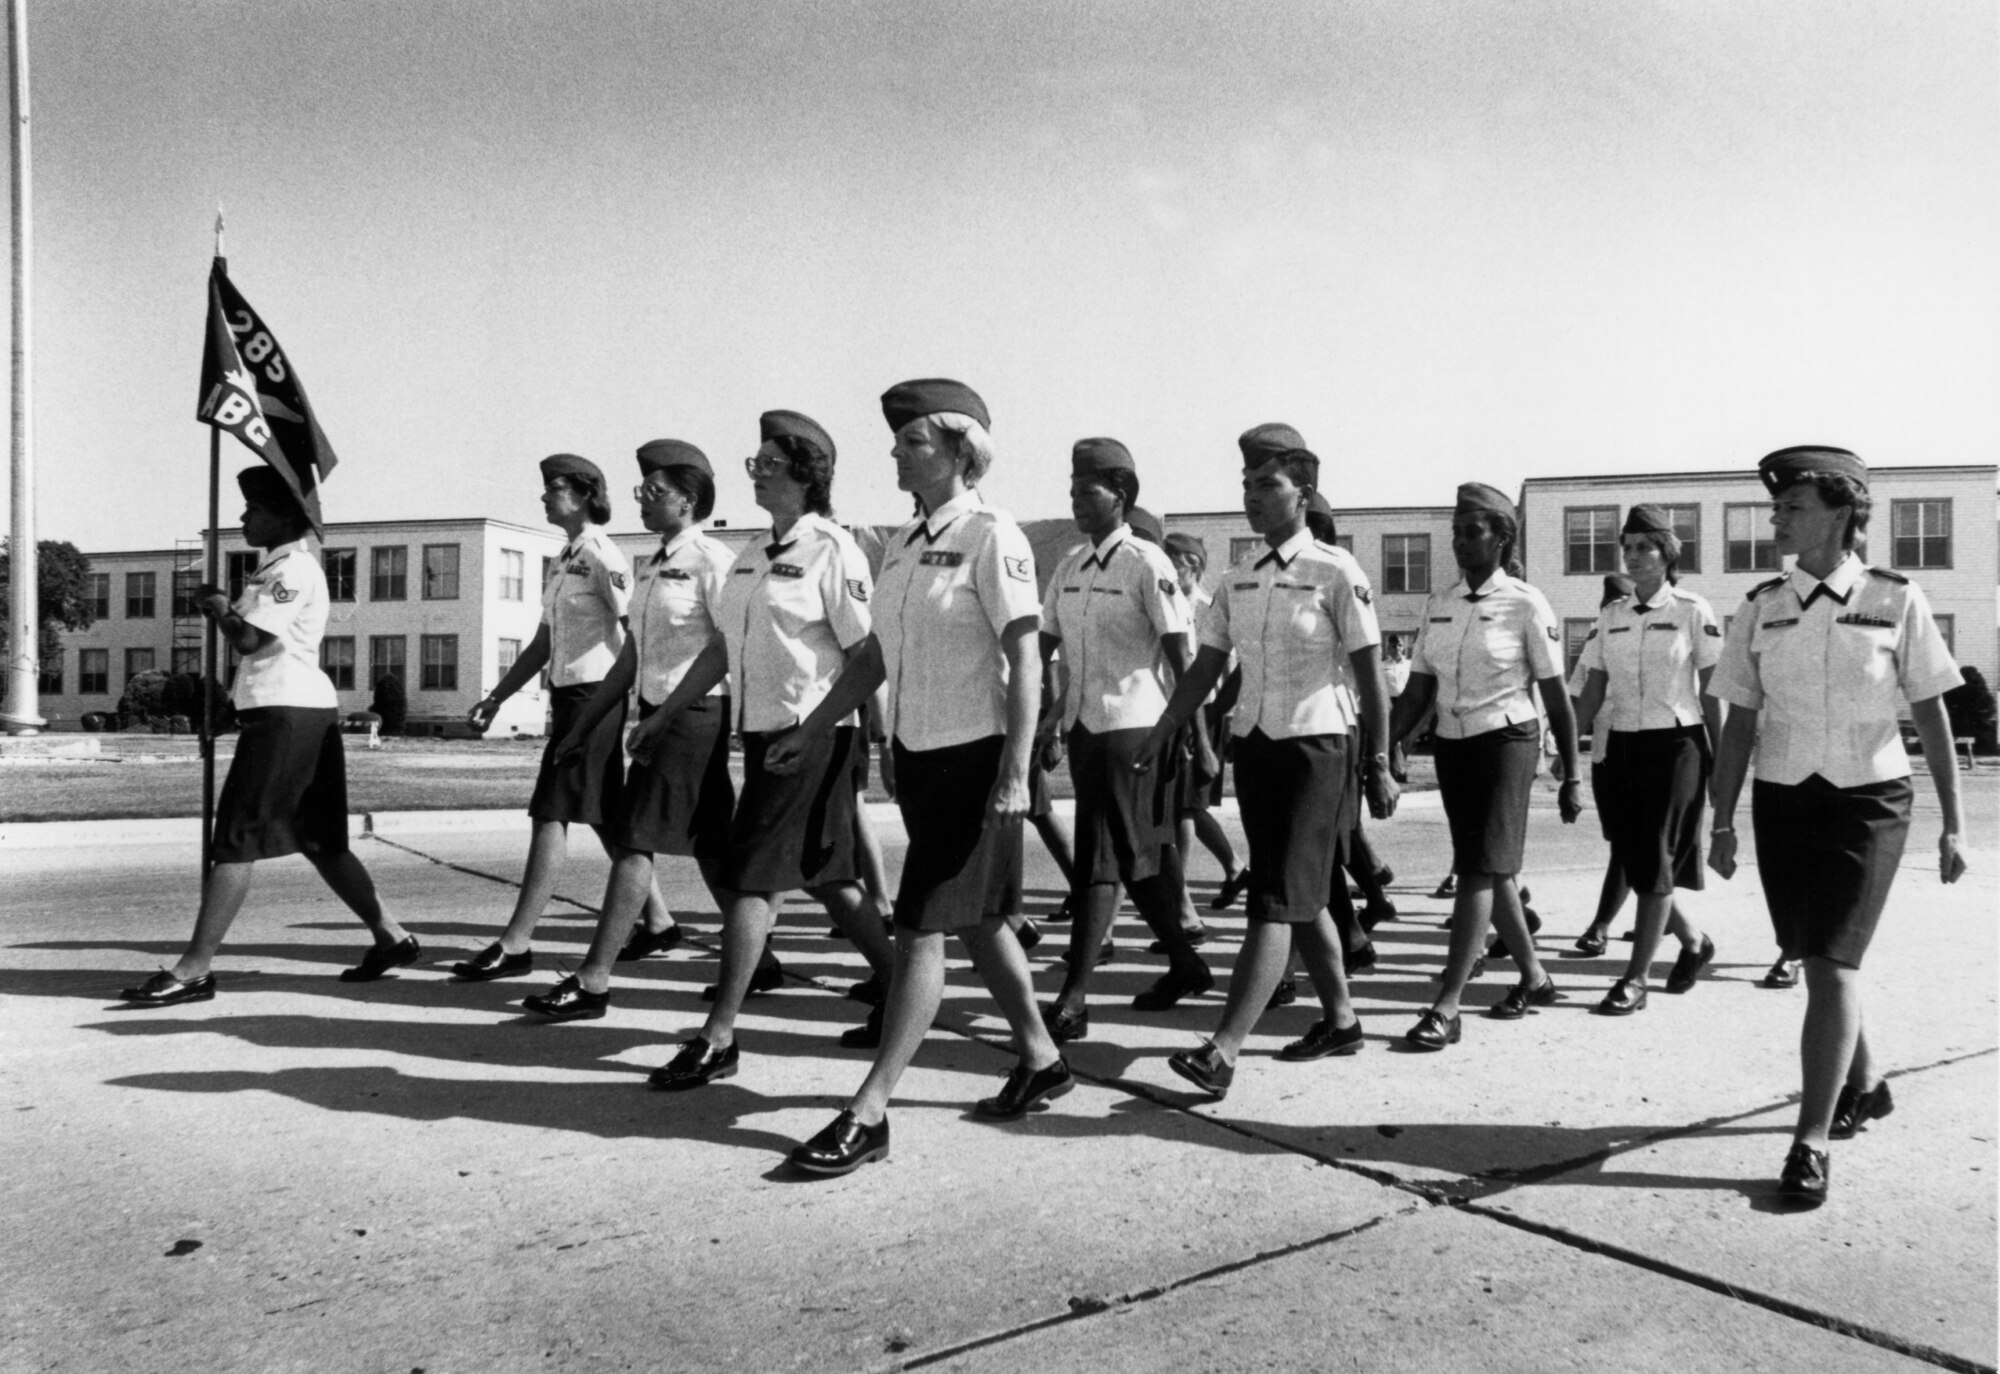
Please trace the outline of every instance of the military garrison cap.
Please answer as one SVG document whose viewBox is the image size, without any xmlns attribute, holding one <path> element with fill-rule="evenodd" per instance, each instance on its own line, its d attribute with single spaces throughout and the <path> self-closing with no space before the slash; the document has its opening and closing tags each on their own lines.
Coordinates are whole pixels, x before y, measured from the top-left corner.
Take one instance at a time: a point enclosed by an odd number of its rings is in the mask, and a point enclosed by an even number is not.
<svg viewBox="0 0 2000 1374">
<path fill-rule="evenodd" d="M 560 477 L 574 478 L 593 485 L 601 493 L 605 488 L 605 479 L 600 469 L 590 460 L 574 454 L 557 453 L 540 460 L 539 468 L 544 482 Z"/>
<path fill-rule="evenodd" d="M 886 391 L 881 398 L 884 415 L 892 431 L 899 431 L 913 420 L 937 413 L 956 413 L 970 416 L 990 431 L 991 421 L 983 400 L 969 386 L 951 379 L 917 379 L 900 383 Z"/>
<path fill-rule="evenodd" d="M 787 410 L 766 411 L 760 418 L 760 438 L 766 442 L 785 435 L 804 441 L 821 451 L 828 460 L 836 459 L 836 448 L 830 435 L 815 421 L 799 412 Z"/>
<path fill-rule="evenodd" d="M 1077 440 L 1072 449 L 1072 477 L 1084 477 L 1119 469 L 1136 472 L 1135 461 L 1126 446 L 1115 438 L 1093 437 Z"/>
<path fill-rule="evenodd" d="M 1134 506 L 1127 514 L 1127 523 L 1135 535 L 1157 545 L 1163 545 L 1165 536 L 1163 526 L 1157 516 L 1142 507 Z"/>
<path fill-rule="evenodd" d="M 693 445 L 676 439 L 655 439 L 641 446 L 637 451 L 636 458 L 642 474 L 678 467 L 695 469 L 713 478 L 713 469 L 705 454 Z"/>
<path fill-rule="evenodd" d="M 1804 445 L 1779 450 L 1764 457 L 1759 463 L 1759 476 L 1770 493 L 1775 496 L 1809 473 L 1822 473 L 1850 478 L 1866 489 L 1868 482 L 1867 466 L 1857 455 L 1847 450 L 1828 446 Z"/>
<path fill-rule="evenodd" d="M 1629 509 L 1621 531 L 1622 534 L 1673 533 L 1671 516 L 1661 507 L 1653 504 L 1638 504 Z"/>
<path fill-rule="evenodd" d="M 1306 449 L 1305 441 L 1296 429 L 1286 424 L 1273 422 L 1258 425 L 1241 434 L 1238 441 L 1246 467 L 1258 467 L 1269 461 L 1290 451 Z"/>
<path fill-rule="evenodd" d="M 1485 484 L 1476 482 L 1463 484 L 1458 487 L 1454 515 L 1473 513 L 1493 513 L 1502 515 L 1511 520 L 1516 518 L 1515 508 L 1509 499 L 1497 489 Z"/>
</svg>

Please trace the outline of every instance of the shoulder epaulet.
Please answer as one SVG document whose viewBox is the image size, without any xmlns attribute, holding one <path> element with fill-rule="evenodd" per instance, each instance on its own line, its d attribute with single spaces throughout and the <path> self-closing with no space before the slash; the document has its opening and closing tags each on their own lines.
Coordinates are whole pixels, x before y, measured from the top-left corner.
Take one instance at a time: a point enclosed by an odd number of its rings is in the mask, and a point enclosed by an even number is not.
<svg viewBox="0 0 2000 1374">
<path fill-rule="evenodd" d="M 1881 578 L 1893 583 L 1906 585 L 1911 581 L 1908 577 L 1892 571 L 1871 566 L 1866 569 L 1870 576 Z"/>
<path fill-rule="evenodd" d="M 1781 577 L 1771 579 L 1752 588 L 1748 593 L 1746 599 L 1753 600 L 1765 592 L 1784 585 L 1787 578 Z"/>
</svg>

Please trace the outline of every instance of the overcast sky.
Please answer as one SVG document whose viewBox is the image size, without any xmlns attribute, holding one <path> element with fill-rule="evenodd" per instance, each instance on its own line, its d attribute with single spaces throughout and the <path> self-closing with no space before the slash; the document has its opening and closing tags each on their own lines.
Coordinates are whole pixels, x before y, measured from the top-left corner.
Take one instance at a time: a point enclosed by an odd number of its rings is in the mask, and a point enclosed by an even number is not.
<svg viewBox="0 0 2000 1374">
<path fill-rule="evenodd" d="M 912 375 L 962 377 L 989 401 L 1000 456 L 987 490 L 1020 517 L 1063 514 L 1070 442 L 1097 433 L 1127 441 L 1156 511 L 1233 507 L 1239 431 L 1267 419 L 1294 422 L 1321 456 L 1335 505 L 1444 504 L 1456 482 L 1581 472 L 1739 467 L 1788 442 L 1842 443 L 1880 466 L 2000 458 L 2000 88 L 1994 5 L 1966 0 L 1431 3 L 697 3 L 30 0 L 36 230 L 36 412 L 41 535 L 96 549 L 159 547 L 200 528 L 208 432 L 193 421 L 214 205 L 227 205 L 231 276 L 278 332 L 342 461 L 325 489 L 330 520 L 487 515 L 539 524 L 537 458 L 564 449 L 597 459 L 620 495 L 613 528 L 635 528 L 632 450 L 657 435 L 690 439 L 717 461 L 723 517 L 758 522 L 740 466 L 764 408 L 798 408 L 826 423 L 841 448 L 836 504 L 843 520 L 901 520 L 877 396 Z M 252 457 L 226 440 L 226 474 Z"/>
</svg>

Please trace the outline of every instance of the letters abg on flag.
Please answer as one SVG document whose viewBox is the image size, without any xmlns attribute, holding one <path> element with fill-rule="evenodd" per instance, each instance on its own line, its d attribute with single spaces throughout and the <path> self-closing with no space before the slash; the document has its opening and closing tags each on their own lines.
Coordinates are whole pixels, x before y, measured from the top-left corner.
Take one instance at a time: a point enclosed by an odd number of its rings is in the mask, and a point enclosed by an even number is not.
<svg viewBox="0 0 2000 1374">
<path fill-rule="evenodd" d="M 235 436 L 281 475 L 299 499 L 317 533 L 323 531 L 317 488 L 338 460 L 316 421 L 302 383 L 269 329 L 227 277 L 224 261 L 217 257 L 209 281 L 209 315 L 197 415 L 198 420 Z"/>
</svg>

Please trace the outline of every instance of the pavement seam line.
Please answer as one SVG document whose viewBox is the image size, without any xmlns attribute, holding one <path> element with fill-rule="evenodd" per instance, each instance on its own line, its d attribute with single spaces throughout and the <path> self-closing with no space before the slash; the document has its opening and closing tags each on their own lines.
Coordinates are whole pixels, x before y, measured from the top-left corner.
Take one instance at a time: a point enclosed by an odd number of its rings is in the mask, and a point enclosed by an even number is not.
<svg viewBox="0 0 2000 1374">
<path fill-rule="evenodd" d="M 1561 1227 L 1525 1218 L 1475 1201 L 1453 1203 L 1454 1209 L 1506 1225 L 1583 1252 L 1594 1254 L 1708 1291 L 1864 1343 L 1963 1374 L 1996 1374 L 1996 1367 L 1840 1318 L 1759 1290 L 1746 1288 L 1610 1242 L 1597 1240 Z"/>
<path fill-rule="evenodd" d="M 888 1367 L 898 1370 L 918 1369 L 1055 1327 L 1125 1310 L 1187 1288 L 1346 1240 L 1423 1209 L 1408 1207 L 1400 1211 L 1384 1213 L 1350 1227 L 1221 1263 L 1167 1282 L 1107 1298 L 1101 1303 L 1084 1303 L 1069 1310 L 1014 1327 L 965 1340 Z"/>
</svg>

